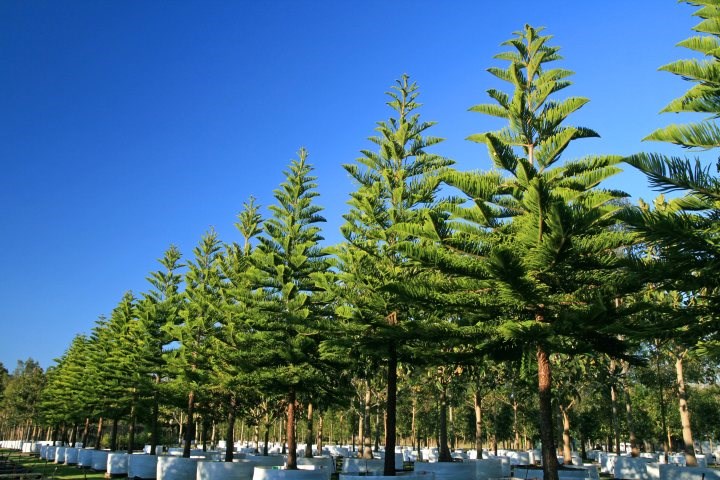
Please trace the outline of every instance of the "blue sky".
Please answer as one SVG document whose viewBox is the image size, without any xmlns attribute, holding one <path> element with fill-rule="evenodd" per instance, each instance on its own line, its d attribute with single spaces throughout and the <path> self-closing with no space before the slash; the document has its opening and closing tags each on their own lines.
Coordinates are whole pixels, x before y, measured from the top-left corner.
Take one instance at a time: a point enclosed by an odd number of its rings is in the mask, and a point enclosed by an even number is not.
<svg viewBox="0 0 720 480">
<path fill-rule="evenodd" d="M 693 8 L 668 0 L 612 0 L 592 2 L 566 0 L 489 2 L 401 0 L 387 1 L 315 0 L 277 1 L 8 1 L 0 2 L 0 224 L 0 361 L 12 371 L 18 359 L 35 358 L 45 368 L 61 355 L 75 334 L 89 332 L 99 314 L 109 314 L 127 289 L 139 294 L 149 288 L 145 278 L 169 244 L 176 244 L 187 257 L 204 232 L 213 226 L 225 242 L 240 240 L 232 225 L 243 202 L 252 194 L 265 206 L 273 202 L 272 191 L 283 179 L 282 171 L 301 145 L 309 149 L 328 223 L 324 231 L 329 243 L 339 240 L 338 228 L 352 184 L 340 165 L 355 160 L 377 123 L 390 115 L 383 92 L 404 72 L 420 84 L 423 119 L 439 122 L 430 132 L 447 140 L 433 150 L 454 159 L 460 169 L 488 168 L 486 149 L 464 140 L 468 135 L 501 127 L 497 121 L 466 111 L 471 105 L 487 102 L 486 89 L 501 86 L 485 69 L 503 64 L 491 58 L 503 49 L 498 45 L 526 23 L 546 27 L 565 58 L 560 65 L 576 72 L 568 94 L 592 100 L 571 122 L 597 130 L 603 138 L 583 141 L 567 151 L 568 158 L 594 153 L 624 154 L 666 148 L 639 141 L 652 130 L 678 119 L 657 112 L 690 85 L 656 68 L 690 54 L 674 45 L 690 35 Z M 609 185 L 647 199 L 654 197 L 642 175 L 626 171 Z"/>
</svg>

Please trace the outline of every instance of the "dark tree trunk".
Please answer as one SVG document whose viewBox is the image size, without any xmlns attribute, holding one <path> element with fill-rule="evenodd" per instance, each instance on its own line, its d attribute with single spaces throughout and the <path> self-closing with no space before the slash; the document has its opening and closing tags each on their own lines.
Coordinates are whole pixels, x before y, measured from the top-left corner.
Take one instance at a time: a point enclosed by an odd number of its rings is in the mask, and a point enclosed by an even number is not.
<svg viewBox="0 0 720 480">
<path fill-rule="evenodd" d="M 395 456 L 396 434 L 396 418 L 397 396 L 397 352 L 394 343 L 390 343 L 389 352 L 387 382 L 387 400 L 385 434 L 385 447 L 384 476 L 395 476 Z"/>
<path fill-rule="evenodd" d="M 269 443 L 270 435 L 271 423 L 270 423 L 268 418 L 266 416 L 264 439 L 263 456 L 268 456 L 269 454 Z"/>
<path fill-rule="evenodd" d="M 558 463 L 554 438 L 553 424 L 552 417 L 551 370 L 548 354 L 542 346 L 537 346 L 538 379 L 539 406 L 540 422 L 540 430 L 542 445 L 543 475 L 543 480 L 558 480 Z"/>
<path fill-rule="evenodd" d="M 112 451 L 116 451 L 117 449 L 117 445 L 118 427 L 119 419 L 117 418 L 113 418 L 111 430 L 110 446 L 110 450 Z"/>
<path fill-rule="evenodd" d="M 88 439 L 90 431 L 90 421 L 89 417 L 86 417 L 84 428 L 81 441 L 82 443 L 82 447 L 85 448 L 88 446 Z"/>
<path fill-rule="evenodd" d="M 305 441 L 306 443 L 304 455 L 307 458 L 312 458 L 313 454 L 313 448 L 312 450 L 313 442 L 313 405 L 310 401 L 307 408 L 306 431 Z"/>
<path fill-rule="evenodd" d="M 441 388 L 440 397 L 440 422 L 439 455 L 438 462 L 452 462 L 452 459 L 448 445 L 448 429 L 447 412 L 448 408 L 447 403 L 447 387 L 444 383 Z"/>
<path fill-rule="evenodd" d="M 482 459 L 482 398 L 478 390 L 474 394 L 475 427 L 475 446 L 477 458 L 478 460 Z"/>
<path fill-rule="evenodd" d="M 195 396 L 194 391 L 191 391 L 188 396 L 187 415 L 185 427 L 185 433 L 183 453 L 183 458 L 189 458 L 191 451 L 191 445 L 194 436 L 193 433 L 194 419 L 193 421 L 194 414 L 195 400 Z"/>
<path fill-rule="evenodd" d="M 99 450 L 101 447 L 101 442 L 103 426 L 103 417 L 100 417 L 98 423 L 97 432 L 94 449 Z"/>
<path fill-rule="evenodd" d="M 288 447 L 286 469 L 291 470 L 297 470 L 297 444 L 295 430 L 296 391 L 292 390 L 288 394 L 287 417 L 286 435 L 287 441 L 287 449 Z"/>
<path fill-rule="evenodd" d="M 234 438 L 235 416 L 235 400 L 234 398 L 230 400 L 231 405 L 227 418 L 226 443 L 225 462 L 232 462 L 234 455 Z"/>
</svg>

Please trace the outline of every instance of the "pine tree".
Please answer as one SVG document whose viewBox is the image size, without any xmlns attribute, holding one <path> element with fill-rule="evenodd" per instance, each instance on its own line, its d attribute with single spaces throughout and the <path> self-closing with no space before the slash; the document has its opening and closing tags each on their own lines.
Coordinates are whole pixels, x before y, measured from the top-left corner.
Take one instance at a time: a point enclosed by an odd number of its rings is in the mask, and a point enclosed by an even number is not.
<svg viewBox="0 0 720 480">
<path fill-rule="evenodd" d="M 222 244 L 213 230 L 203 236 L 198 246 L 193 250 L 194 259 L 189 262 L 185 278 L 184 300 L 179 313 L 182 319 L 179 325 L 167 324 L 163 327 L 175 341 L 179 342 L 179 347 L 168 353 L 168 365 L 175 384 L 184 393 L 187 404 L 183 457 L 189 458 L 191 445 L 194 438 L 195 414 L 197 405 L 203 398 L 211 368 L 209 363 L 212 357 L 212 339 L 218 335 L 218 327 L 223 319 L 223 300 L 224 278 L 220 267 Z"/>
<path fill-rule="evenodd" d="M 446 200 L 437 211 L 428 213 L 425 226 L 417 232 L 444 247 L 418 256 L 447 275 L 445 289 L 454 290 L 450 300 L 475 307 L 463 314 L 487 334 L 474 348 L 500 356 L 532 351 L 536 357 L 544 480 L 556 480 L 558 465 L 555 451 L 550 356 L 551 352 L 612 351 L 620 355 L 623 347 L 612 331 L 618 319 L 612 299 L 621 294 L 630 282 L 620 250 L 632 243 L 632 236 L 615 226 L 624 193 L 597 188 L 601 181 L 618 172 L 618 157 L 596 156 L 561 163 L 562 154 L 573 140 L 598 136 L 591 129 L 563 125 L 567 117 L 587 103 L 588 99 L 576 97 L 554 100 L 550 96 L 569 86 L 570 71 L 547 66 L 560 58 L 557 47 L 548 45 L 550 37 L 539 34 L 542 30 L 527 26 L 504 44 L 511 49 L 495 57 L 510 63 L 506 69 L 491 67 L 489 72 L 514 88 L 511 94 L 494 89 L 487 90 L 494 103 L 473 106 L 470 110 L 507 120 L 507 127 L 497 131 L 471 135 L 468 139 L 486 145 L 494 168 L 487 172 L 450 171 L 443 175 L 444 181 L 464 195 Z"/>
<path fill-rule="evenodd" d="M 343 165 L 357 185 L 357 190 L 351 193 L 350 210 L 344 217 L 346 221 L 341 230 L 347 242 L 336 251 L 339 259 L 341 294 L 340 316 L 346 318 L 343 335 L 350 341 L 349 347 L 356 352 L 383 360 L 387 365 L 387 380 L 385 447 L 387 452 L 395 452 L 397 387 L 397 366 L 399 358 L 410 353 L 408 346 L 423 331 L 419 326 L 423 315 L 402 299 L 402 295 L 392 292 L 392 286 L 403 282 L 411 273 L 405 266 L 407 258 L 398 247 L 408 236 L 395 228 L 399 225 L 420 221 L 419 211 L 434 201 L 439 182 L 438 171 L 452 163 L 447 159 L 425 151 L 442 140 L 425 134 L 435 123 L 421 121 L 417 109 L 422 105 L 417 102 L 418 86 L 404 74 L 387 94 L 390 99 L 387 103 L 398 116 L 377 124 L 378 135 L 370 138 L 379 151 L 364 150 L 357 163 Z M 387 454 L 385 460 L 384 475 L 395 475 L 394 455 Z"/>
<path fill-rule="evenodd" d="M 318 195 L 311 165 L 307 162 L 307 152 L 303 147 L 284 173 L 286 180 L 273 192 L 277 203 L 269 207 L 272 217 L 266 220 L 256 253 L 252 257 L 254 266 L 259 272 L 257 284 L 267 296 L 257 304 L 263 315 L 253 326 L 257 342 L 266 348 L 265 367 L 258 372 L 268 394 L 284 392 L 287 404 L 287 419 L 288 469 L 297 469 L 297 455 L 295 429 L 297 400 L 304 394 L 311 396 L 322 387 L 326 379 L 318 351 L 318 343 L 321 338 L 323 320 L 326 315 L 328 300 L 318 283 L 328 281 L 329 265 L 326 251 L 320 245 L 322 238 L 318 224 L 326 221 L 320 214 L 321 208 L 313 201 Z"/>
</svg>

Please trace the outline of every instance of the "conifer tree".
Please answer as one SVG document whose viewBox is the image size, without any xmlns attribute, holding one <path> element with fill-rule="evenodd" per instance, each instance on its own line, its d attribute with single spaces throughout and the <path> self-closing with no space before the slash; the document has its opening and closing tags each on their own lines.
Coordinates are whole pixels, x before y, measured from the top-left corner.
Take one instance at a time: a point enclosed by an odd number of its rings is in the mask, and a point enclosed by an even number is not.
<svg viewBox="0 0 720 480">
<path fill-rule="evenodd" d="M 151 272 L 147 280 L 152 285 L 152 289 L 143 295 L 143 299 L 138 303 L 138 319 L 146 333 L 146 349 L 149 355 L 148 374 L 154 379 L 154 385 L 150 392 L 152 405 L 150 419 L 150 454 L 155 454 L 159 439 L 159 411 L 163 388 L 162 381 L 169 375 L 166 357 L 163 353 L 164 348 L 173 340 L 167 331 L 170 327 L 180 325 L 181 319 L 179 313 L 182 303 L 182 296 L 179 291 L 183 276 L 178 271 L 185 266 L 180 263 L 182 255 L 177 247 L 171 245 L 159 261 L 163 269 Z"/>
<path fill-rule="evenodd" d="M 561 163 L 562 154 L 573 140 L 598 136 L 590 129 L 563 125 L 566 118 L 589 101 L 576 96 L 554 101 L 551 96 L 570 85 L 568 70 L 548 66 L 559 58 L 558 48 L 547 44 L 551 37 L 541 35 L 541 30 L 527 26 L 504 44 L 511 48 L 495 57 L 509 63 L 507 68 L 490 67 L 489 72 L 512 87 L 512 94 L 493 89 L 487 91 L 495 103 L 472 106 L 471 110 L 508 121 L 506 127 L 496 131 L 472 135 L 468 139 L 486 145 L 494 168 L 486 172 L 447 171 L 444 181 L 464 194 L 447 200 L 439 210 L 428 212 L 425 226 L 417 233 L 444 246 L 440 249 L 414 252 L 419 257 L 448 275 L 444 288 L 455 291 L 463 303 L 475 306 L 463 314 L 485 329 L 487 337 L 475 347 L 500 356 L 531 349 L 537 361 L 540 422 L 545 480 L 556 480 L 558 466 L 555 448 L 550 357 L 551 352 L 611 351 L 622 355 L 622 344 L 612 332 L 618 318 L 612 300 L 626 288 L 628 272 L 618 251 L 632 242 L 632 236 L 614 226 L 624 193 L 597 188 L 601 181 L 618 172 L 618 157 L 596 156 Z"/>
<path fill-rule="evenodd" d="M 395 228 L 401 224 L 420 222 L 419 211 L 434 201 L 439 182 L 438 172 L 452 161 L 425 151 L 442 140 L 426 134 L 435 123 L 421 121 L 417 109 L 422 105 L 417 102 L 418 86 L 404 74 L 387 94 L 389 98 L 388 104 L 397 116 L 377 124 L 377 136 L 369 138 L 377 147 L 377 151 L 363 150 L 356 163 L 343 165 L 358 186 L 349 199 L 350 210 L 344 217 L 346 221 L 341 230 L 347 242 L 338 249 L 341 291 L 341 305 L 337 313 L 346 319 L 343 336 L 349 340 L 357 358 L 359 353 L 381 359 L 387 364 L 387 383 L 385 441 L 386 454 L 384 475 L 395 475 L 394 457 L 396 432 L 397 373 L 398 360 L 410 353 L 409 345 L 421 332 L 422 314 L 403 301 L 402 296 L 392 292 L 392 286 L 402 282 L 412 274 L 405 266 L 407 258 L 397 247 L 408 237 Z"/>
<path fill-rule="evenodd" d="M 269 394 L 283 392 L 287 403 L 287 419 L 288 469 L 297 469 L 297 447 L 295 429 L 297 401 L 304 395 L 311 396 L 325 385 L 326 377 L 319 357 L 318 344 L 321 339 L 322 327 L 329 299 L 318 285 L 328 281 L 329 265 L 326 250 L 319 245 L 323 239 L 318 224 L 325 221 L 315 200 L 318 195 L 311 165 L 307 161 L 307 151 L 303 147 L 284 173 L 285 181 L 273 192 L 277 203 L 269 207 L 272 216 L 266 220 L 256 253 L 252 257 L 254 266 L 259 272 L 257 284 L 267 296 L 257 303 L 262 315 L 253 326 L 256 332 L 255 339 L 260 345 L 258 349 L 266 351 L 265 366 L 258 373 Z"/>
<path fill-rule="evenodd" d="M 220 268 L 222 244 L 213 230 L 203 236 L 198 246 L 193 250 L 194 259 L 189 261 L 185 279 L 184 297 L 180 313 L 182 323 L 178 325 L 167 324 L 163 327 L 175 341 L 179 342 L 179 347 L 168 354 L 168 366 L 174 378 L 175 385 L 184 393 L 187 403 L 183 457 L 189 458 L 191 446 L 194 437 L 195 415 L 198 402 L 203 399 L 210 372 L 209 362 L 212 357 L 212 339 L 218 335 L 218 327 L 223 319 L 223 301 L 224 277 Z"/>
</svg>

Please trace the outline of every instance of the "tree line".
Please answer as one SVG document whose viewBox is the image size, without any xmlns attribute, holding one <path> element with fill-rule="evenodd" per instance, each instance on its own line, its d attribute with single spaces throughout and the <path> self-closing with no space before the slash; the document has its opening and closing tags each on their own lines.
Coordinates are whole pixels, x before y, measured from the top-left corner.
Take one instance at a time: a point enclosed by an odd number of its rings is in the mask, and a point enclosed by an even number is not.
<svg viewBox="0 0 720 480">
<path fill-rule="evenodd" d="M 541 446 L 545 480 L 557 480 L 557 446 L 570 464 L 572 447 L 603 443 L 616 452 L 628 438 L 631 450 L 679 447 L 693 466 L 696 440 L 718 438 L 718 366 L 720 356 L 717 277 L 720 189 L 717 177 L 701 159 L 646 153 L 625 157 L 599 154 L 571 160 L 563 155 L 572 142 L 599 136 L 592 128 L 571 125 L 567 119 L 589 99 L 558 94 L 570 86 L 573 72 L 557 66 L 561 54 L 542 29 L 526 26 L 505 43 L 496 58 L 506 66 L 487 69 L 508 88 L 487 90 L 490 101 L 469 110 L 498 118 L 503 127 L 467 137 L 487 150 L 493 166 L 488 170 L 461 171 L 438 152 L 443 139 L 431 135 L 434 123 L 419 116 L 418 85 L 404 74 L 387 93 L 391 117 L 377 123 L 370 147 L 355 161 L 342 166 L 354 181 L 338 245 L 323 246 L 322 216 L 313 169 L 303 148 L 288 166 L 266 215 L 253 197 L 245 202 L 236 223 L 240 241 L 224 243 L 213 230 L 206 233 L 188 258 L 171 246 L 148 277 L 148 291 L 125 294 L 108 318 L 101 317 L 89 335 L 79 335 L 45 374 L 30 359 L 3 380 L 2 433 L 34 438 L 43 435 L 118 449 L 120 441 L 130 450 L 147 441 L 153 450 L 168 439 L 168 424 L 176 424 L 187 456 L 195 439 L 222 427 L 230 462 L 239 424 L 263 434 L 265 449 L 271 436 L 287 445 L 288 469 L 296 468 L 298 432 L 310 456 L 312 443 L 357 441 L 370 456 L 374 442 L 393 452 L 397 443 L 437 444 L 441 461 L 451 461 L 451 447 L 471 444 L 481 458 L 483 448 Z M 720 4 L 714 0 L 696 0 L 697 34 L 680 44 L 704 57 L 677 61 L 661 68 L 692 82 L 690 89 L 663 110 L 667 112 L 701 112 L 707 119 L 659 129 L 646 137 L 698 151 L 720 147 L 716 116 L 720 110 Z M 620 173 L 623 162 L 645 173 L 661 195 L 651 203 L 632 204 L 625 192 L 602 187 L 603 180 Z M 385 460 L 385 475 L 394 475 L 394 457 Z"/>
</svg>

